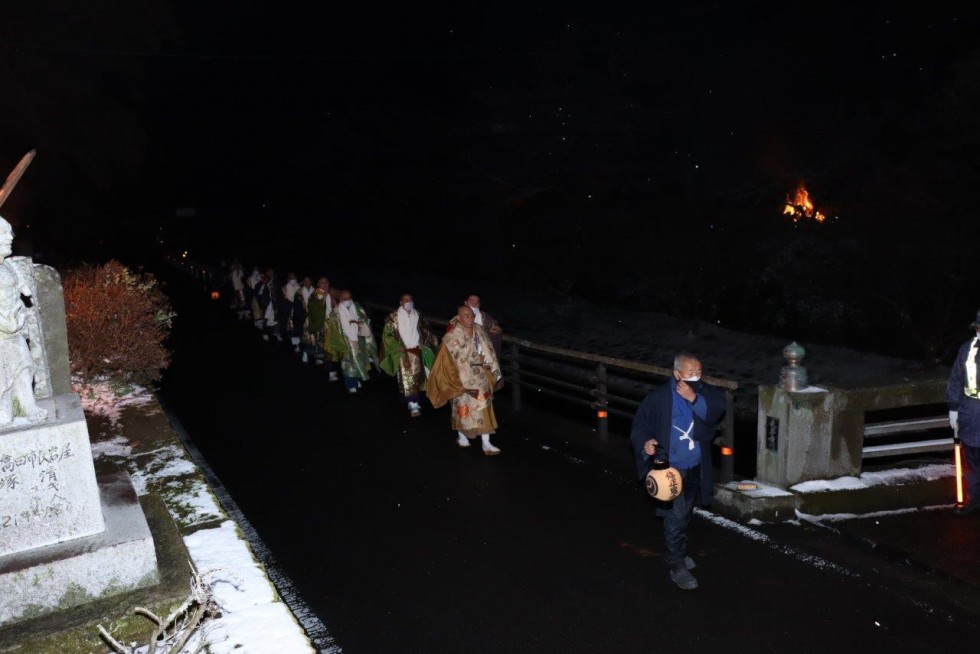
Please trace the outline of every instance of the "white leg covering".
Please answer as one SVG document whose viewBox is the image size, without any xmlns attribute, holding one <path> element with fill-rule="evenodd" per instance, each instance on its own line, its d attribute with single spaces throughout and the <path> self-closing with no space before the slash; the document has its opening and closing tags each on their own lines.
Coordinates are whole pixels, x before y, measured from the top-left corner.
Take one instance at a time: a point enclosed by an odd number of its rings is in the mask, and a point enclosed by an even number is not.
<svg viewBox="0 0 980 654">
<path fill-rule="evenodd" d="M 490 443 L 490 434 L 481 434 L 482 443 L 482 447 L 484 452 L 491 452 L 496 453 L 501 450 Z"/>
</svg>

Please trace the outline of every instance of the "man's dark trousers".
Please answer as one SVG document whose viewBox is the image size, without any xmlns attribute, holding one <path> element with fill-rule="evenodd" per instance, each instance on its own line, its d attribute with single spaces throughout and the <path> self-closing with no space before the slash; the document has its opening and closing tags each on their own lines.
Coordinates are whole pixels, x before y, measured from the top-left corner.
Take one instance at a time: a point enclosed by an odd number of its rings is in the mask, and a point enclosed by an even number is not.
<svg viewBox="0 0 980 654">
<path fill-rule="evenodd" d="M 693 468 L 678 471 L 682 477 L 682 493 L 665 509 L 664 522 L 664 529 L 666 545 L 665 562 L 669 570 L 684 565 L 685 560 L 687 537 L 686 531 L 692 516 L 695 502 L 700 490 L 701 471 L 699 465 Z"/>
</svg>

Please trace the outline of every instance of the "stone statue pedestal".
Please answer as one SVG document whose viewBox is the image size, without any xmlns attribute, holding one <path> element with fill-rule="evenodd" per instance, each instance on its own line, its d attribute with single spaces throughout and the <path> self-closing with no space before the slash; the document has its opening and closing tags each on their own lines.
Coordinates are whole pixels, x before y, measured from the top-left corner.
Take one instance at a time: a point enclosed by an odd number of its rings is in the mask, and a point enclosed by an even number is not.
<svg viewBox="0 0 980 654">
<path fill-rule="evenodd" d="M 97 480 L 84 416 L 78 395 L 68 394 L 38 400 L 39 405 L 48 410 L 48 419 L 36 424 L 20 419 L 0 431 L 0 626 L 117 593 L 157 583 L 156 558 L 152 536 L 127 473 L 119 473 Z"/>
<path fill-rule="evenodd" d="M 48 417 L 44 422 L 30 423 L 22 418 L 0 430 L 0 557 L 25 550 L 102 532 L 105 528 L 85 418 L 77 395 L 69 394 L 38 400 L 38 406 L 47 409 Z"/>
<path fill-rule="evenodd" d="M 31 549 L 0 557 L 0 627 L 56 611 L 67 609 L 93 600 L 155 584 L 159 581 L 154 540 L 128 474 L 122 472 L 99 478 L 97 490 L 101 512 L 104 517 L 105 529 L 99 533 Z"/>
</svg>

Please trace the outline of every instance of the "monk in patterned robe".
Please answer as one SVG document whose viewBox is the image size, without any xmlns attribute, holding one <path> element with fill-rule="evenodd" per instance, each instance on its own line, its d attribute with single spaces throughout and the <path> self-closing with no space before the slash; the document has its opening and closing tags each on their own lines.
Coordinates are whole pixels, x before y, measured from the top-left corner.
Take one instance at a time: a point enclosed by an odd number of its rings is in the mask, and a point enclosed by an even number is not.
<svg viewBox="0 0 980 654">
<path fill-rule="evenodd" d="M 493 395 L 503 384 L 501 369 L 491 342 L 485 330 L 475 323 L 475 314 L 471 308 L 465 305 L 458 308 L 456 327 L 445 336 L 428 379 L 426 393 L 435 408 L 450 402 L 452 410 L 451 416 L 453 428 L 457 431 L 457 444 L 461 447 L 470 447 L 470 439 L 480 436 L 484 455 L 491 456 L 499 454 L 500 450 L 490 443 L 490 435 L 496 432 L 497 424 L 492 405 Z"/>
<path fill-rule="evenodd" d="M 412 294 L 405 294 L 401 297 L 399 308 L 390 314 L 386 319 L 382 335 L 382 350 L 380 366 L 383 371 L 397 379 L 400 391 L 407 404 L 411 417 L 420 416 L 420 393 L 425 390 L 426 377 L 434 359 L 434 348 L 438 346 L 438 341 L 414 307 L 414 300 Z"/>
<path fill-rule="evenodd" d="M 493 345 L 495 353 L 499 361 L 502 351 L 502 341 L 503 331 L 498 321 L 487 312 L 481 310 L 481 300 L 479 295 L 473 294 L 469 294 L 463 304 L 470 307 L 474 311 L 476 324 L 484 328 Z M 458 317 L 453 317 L 447 325 L 446 331 L 449 332 L 458 324 Z"/>
</svg>

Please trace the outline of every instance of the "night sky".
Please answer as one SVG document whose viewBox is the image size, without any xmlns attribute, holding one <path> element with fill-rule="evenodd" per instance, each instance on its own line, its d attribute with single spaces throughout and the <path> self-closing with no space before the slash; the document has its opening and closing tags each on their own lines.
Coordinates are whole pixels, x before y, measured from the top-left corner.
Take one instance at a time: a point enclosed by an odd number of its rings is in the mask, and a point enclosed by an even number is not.
<svg viewBox="0 0 980 654">
<path fill-rule="evenodd" d="M 308 3 L 95 0 L 80 4 L 42 0 L 6 7 L 0 24 L 0 79 L 4 89 L 0 166 L 9 170 L 30 147 L 39 153 L 3 213 L 18 229 L 18 248 L 57 260 L 90 260 L 149 251 L 162 233 L 167 247 L 190 248 L 200 255 L 315 261 L 326 249 L 344 263 L 374 257 L 429 260 L 449 243 L 477 242 L 470 250 L 516 275 L 543 273 L 547 283 L 563 292 L 661 307 L 678 299 L 662 289 L 698 275 L 698 316 L 751 323 L 744 307 L 765 290 L 785 310 L 779 297 L 815 293 L 821 301 L 851 306 L 864 300 L 840 294 L 839 270 L 857 271 L 876 289 L 926 265 L 944 268 L 935 278 L 904 281 L 866 312 L 870 330 L 883 311 L 903 312 L 902 302 L 917 303 L 928 287 L 966 276 L 975 257 L 974 196 L 980 177 L 980 31 L 975 10 L 967 14 L 950 2 L 901 9 L 896 2 L 458 3 L 424 9 L 410 3 Z M 794 224 L 781 214 L 787 194 L 803 182 L 828 220 L 822 225 Z M 963 289 L 950 301 L 957 310 L 980 303 Z M 905 306 L 905 314 L 935 315 L 935 306 Z"/>
</svg>

